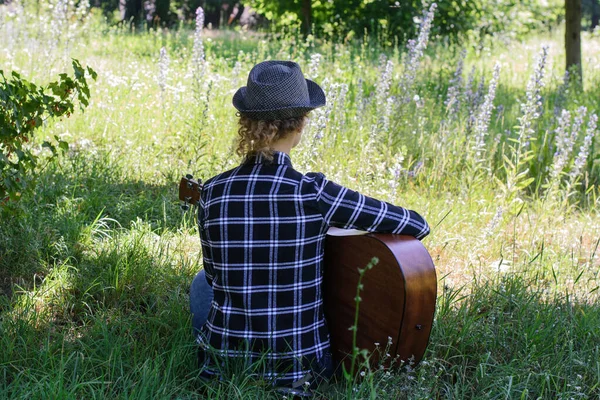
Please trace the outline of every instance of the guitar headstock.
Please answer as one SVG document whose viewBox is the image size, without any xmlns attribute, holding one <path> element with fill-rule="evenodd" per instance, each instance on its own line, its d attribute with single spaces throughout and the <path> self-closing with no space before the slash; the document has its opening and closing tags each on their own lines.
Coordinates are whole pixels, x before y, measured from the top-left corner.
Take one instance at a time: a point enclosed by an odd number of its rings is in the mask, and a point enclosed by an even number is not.
<svg viewBox="0 0 600 400">
<path fill-rule="evenodd" d="M 200 194 L 202 189 L 202 185 L 201 180 L 195 180 L 191 174 L 187 174 L 186 176 L 181 179 L 179 187 L 179 198 L 183 203 L 181 206 L 184 211 L 188 211 L 190 203 L 196 207 L 200 200 Z"/>
</svg>

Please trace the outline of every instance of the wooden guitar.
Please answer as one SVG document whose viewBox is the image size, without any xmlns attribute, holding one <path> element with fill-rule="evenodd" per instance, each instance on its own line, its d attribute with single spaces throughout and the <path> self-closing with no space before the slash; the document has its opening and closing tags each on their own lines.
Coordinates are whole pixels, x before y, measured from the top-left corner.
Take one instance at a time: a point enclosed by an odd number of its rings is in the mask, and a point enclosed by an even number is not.
<svg viewBox="0 0 600 400">
<path fill-rule="evenodd" d="M 370 362 L 376 366 L 384 355 L 388 362 L 394 359 L 417 364 L 422 358 L 428 343 L 435 311 L 437 284 L 435 269 L 431 257 L 419 240 L 409 236 L 360 232 L 362 231 L 329 228 L 325 248 L 324 282 L 323 286 L 325 315 L 330 334 L 332 353 L 337 365 L 348 360 L 347 355 L 352 354 L 353 332 L 349 329 L 354 323 L 356 305 L 355 298 L 359 276 L 358 268 L 364 268 L 374 256 L 380 260 L 373 268 L 365 273 L 362 283 L 364 288 L 361 292 L 356 345 L 360 349 L 366 349 L 371 353 Z M 188 174 L 180 181 L 179 196 L 184 210 L 199 202 L 202 185 Z"/>
<path fill-rule="evenodd" d="M 326 321 L 330 332 L 331 346 L 334 359 L 337 363 L 348 360 L 347 355 L 352 354 L 353 332 L 349 329 L 354 323 L 356 304 L 355 299 L 359 275 L 358 268 L 364 268 L 374 256 L 380 260 L 371 270 L 366 271 L 362 281 L 363 289 L 360 294 L 356 347 L 369 350 L 371 366 L 377 365 L 383 355 L 386 365 L 395 358 L 415 365 L 420 362 L 427 347 L 434 317 L 437 291 L 437 279 L 432 259 L 421 242 L 413 237 L 330 228 L 326 241 L 323 291 Z"/>
</svg>

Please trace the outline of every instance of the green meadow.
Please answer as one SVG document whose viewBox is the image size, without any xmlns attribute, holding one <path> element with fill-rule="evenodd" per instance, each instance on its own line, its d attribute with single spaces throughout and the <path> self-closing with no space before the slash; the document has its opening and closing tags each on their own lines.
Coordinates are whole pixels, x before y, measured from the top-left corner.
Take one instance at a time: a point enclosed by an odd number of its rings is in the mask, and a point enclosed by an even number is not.
<svg viewBox="0 0 600 400">
<path fill-rule="evenodd" d="M 188 304 L 189 285 L 203 263 L 193 212 L 182 212 L 177 199 L 179 177 L 189 172 L 203 180 L 237 165 L 241 159 L 234 154 L 237 118 L 230 99 L 255 63 L 268 59 L 290 59 L 299 62 L 306 76 L 321 84 L 327 95 L 329 105 L 312 113 L 301 144 L 291 154 L 298 171 L 322 171 L 329 179 L 377 198 L 419 211 L 430 223 L 432 232 L 424 241 L 437 267 L 438 303 L 430 344 L 420 366 L 400 366 L 390 371 L 363 368 L 354 382 L 331 382 L 314 390 L 321 398 L 390 399 L 598 399 L 600 395 L 600 214 L 600 135 L 593 121 L 600 108 L 600 36 L 583 33 L 583 86 L 564 80 L 563 32 L 559 31 L 519 42 L 490 39 L 474 44 L 457 45 L 423 35 L 411 51 L 404 45 L 381 45 L 377 37 L 339 43 L 289 32 L 266 34 L 231 30 L 194 32 L 193 28 L 134 32 L 107 24 L 97 15 L 53 28 L 51 14 L 0 6 L 0 68 L 42 85 L 71 70 L 71 57 L 96 70 L 98 79 L 90 82 L 90 107 L 61 120 L 47 120 L 30 145 L 44 157 L 41 142 L 56 135 L 69 143 L 69 150 L 54 160 L 39 163 L 36 194 L 25 196 L 10 213 L 0 214 L 0 399 L 109 399 L 284 398 L 265 382 L 249 377 L 243 366 L 233 366 L 223 381 L 205 383 L 199 376 Z"/>
</svg>

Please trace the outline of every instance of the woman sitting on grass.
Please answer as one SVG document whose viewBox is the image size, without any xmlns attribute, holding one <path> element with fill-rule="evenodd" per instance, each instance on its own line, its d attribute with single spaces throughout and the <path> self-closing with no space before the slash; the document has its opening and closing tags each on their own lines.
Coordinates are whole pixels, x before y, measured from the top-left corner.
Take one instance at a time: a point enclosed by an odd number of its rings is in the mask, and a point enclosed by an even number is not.
<svg viewBox="0 0 600 400">
<path fill-rule="evenodd" d="M 324 319 L 322 285 L 324 240 L 329 226 L 410 235 L 420 239 L 430 233 L 426 221 L 416 212 L 368 197 L 327 180 L 322 173 L 301 174 L 292 167 L 290 150 L 299 143 L 310 111 L 326 104 L 324 92 L 317 84 L 304 78 L 299 66 L 295 62 L 267 61 L 255 66 L 250 72 L 247 84 L 235 93 L 232 103 L 240 113 L 238 154 L 245 157 L 241 165 L 207 180 L 202 189 L 198 219 L 203 254 L 204 268 L 193 281 L 190 293 L 194 327 L 200 347 L 200 363 L 205 377 L 216 376 L 224 360 L 243 359 L 242 366 L 261 360 L 257 374 L 276 385 L 297 388 L 324 377 L 329 378 L 333 371 L 327 325 Z"/>
</svg>

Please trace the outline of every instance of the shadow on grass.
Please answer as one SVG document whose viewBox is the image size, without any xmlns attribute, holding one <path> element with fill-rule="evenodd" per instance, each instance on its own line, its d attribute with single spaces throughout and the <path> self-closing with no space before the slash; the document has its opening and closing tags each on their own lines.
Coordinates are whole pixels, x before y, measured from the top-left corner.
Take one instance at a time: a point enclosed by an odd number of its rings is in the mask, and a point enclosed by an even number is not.
<svg viewBox="0 0 600 400">
<path fill-rule="evenodd" d="M 57 265 L 35 289 L 15 294 L 10 302 L 5 301 L 0 320 L 0 398 L 281 398 L 265 383 L 242 376 L 219 382 L 203 383 L 198 376 L 187 301 L 187 289 L 196 267 L 193 260 L 177 260 L 173 253 L 178 253 L 175 235 L 156 235 L 148 224 L 134 224 L 130 229 L 95 239 L 79 259 Z M 352 391 L 354 398 L 412 399 L 417 398 L 592 398 L 600 394 L 600 309 L 597 303 L 583 297 L 576 298 L 564 293 L 554 293 L 538 275 L 523 272 L 512 275 L 500 275 L 492 281 L 473 283 L 469 293 L 451 288 L 441 291 L 434 330 L 425 360 L 416 368 L 403 368 L 402 372 L 366 371 L 364 378 L 359 375 Z M 345 399 L 347 391 L 344 383 L 318 389 L 323 399 Z"/>
<path fill-rule="evenodd" d="M 35 197 L 22 200 L 18 214 L 3 221 L 0 227 L 0 293 L 10 297 L 14 283 L 31 287 L 34 282 L 34 276 L 45 276 L 54 266 L 72 258 L 80 260 L 91 230 L 98 230 L 98 220 L 102 221 L 101 231 L 110 232 L 118 228 L 130 228 L 143 220 L 155 231 L 176 231 L 180 229 L 194 229 L 194 217 L 192 212 L 183 215 L 178 205 L 178 177 L 172 177 L 173 182 L 168 184 L 154 184 L 128 178 L 122 168 L 106 154 L 94 155 L 79 154 L 64 160 L 61 164 L 51 163 L 39 178 Z"/>
<path fill-rule="evenodd" d="M 53 265 L 43 279 L 27 290 L 16 290 L 10 299 L 1 295 L 0 324 L 0 398 L 165 398 L 171 398 L 176 393 L 194 394 L 198 378 L 194 344 L 191 332 L 188 298 L 189 283 L 198 266 L 197 259 L 176 257 L 182 250 L 176 236 L 169 233 L 158 236 L 147 223 L 135 223 L 131 228 L 92 237 L 80 254 Z"/>
</svg>

